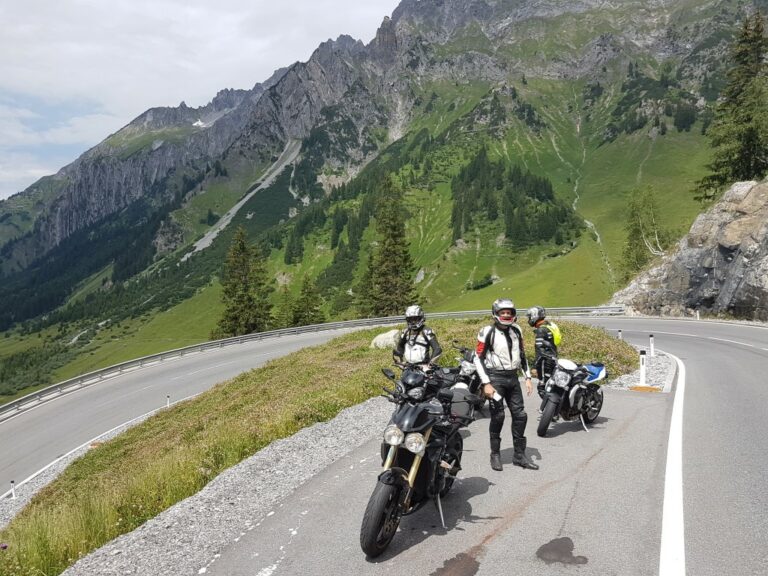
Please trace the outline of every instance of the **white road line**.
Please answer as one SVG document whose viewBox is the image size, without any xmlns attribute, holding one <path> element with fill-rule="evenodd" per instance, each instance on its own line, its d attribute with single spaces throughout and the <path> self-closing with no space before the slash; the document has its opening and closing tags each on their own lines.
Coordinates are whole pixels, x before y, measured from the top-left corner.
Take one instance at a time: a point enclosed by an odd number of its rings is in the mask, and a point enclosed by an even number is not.
<svg viewBox="0 0 768 576">
<path fill-rule="evenodd" d="M 757 349 L 765 351 L 768 351 L 768 348 L 762 348 L 750 343 L 716 337 L 708 336 L 703 336 L 694 334 L 662 331 L 654 331 L 654 334 L 660 334 L 677 336 L 681 336 L 699 339 L 704 339 L 733 344 Z M 646 331 L 628 330 L 624 330 L 623 333 L 641 333 L 645 335 Z"/>
<path fill-rule="evenodd" d="M 684 363 L 676 356 L 669 354 L 678 364 L 678 378 L 672 413 L 667 453 L 664 494 L 663 512 L 659 569 L 659 576 L 685 576 L 685 546 L 684 523 L 682 456 L 683 411 L 684 403 L 686 373 Z"/>
<path fill-rule="evenodd" d="M 757 347 L 752 344 L 737 341 L 709 336 L 711 337 L 707 337 L 708 339 L 718 341 L 735 344 L 754 348 Z"/>
<path fill-rule="evenodd" d="M 177 380 L 189 376 L 214 369 L 227 365 L 235 363 L 238 360 L 233 360 L 228 362 L 206 367 L 198 370 L 187 373 L 183 375 L 172 378 L 170 380 Z"/>
</svg>

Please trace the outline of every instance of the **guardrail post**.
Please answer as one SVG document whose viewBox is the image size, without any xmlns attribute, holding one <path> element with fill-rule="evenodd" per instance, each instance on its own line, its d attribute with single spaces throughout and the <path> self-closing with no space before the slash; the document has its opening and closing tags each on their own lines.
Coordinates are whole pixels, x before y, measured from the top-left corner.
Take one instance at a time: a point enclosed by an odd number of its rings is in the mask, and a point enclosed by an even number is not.
<svg viewBox="0 0 768 576">
<path fill-rule="evenodd" d="M 618 338 L 619 340 L 623 340 L 622 330 L 620 328 L 618 331 Z"/>
<path fill-rule="evenodd" d="M 643 349 L 639 352 L 640 358 L 640 386 L 646 386 L 646 353 Z"/>
<path fill-rule="evenodd" d="M 12 499 L 16 499 L 15 486 L 15 481 L 13 480 L 10 481 L 11 487 L 11 497 Z"/>
<path fill-rule="evenodd" d="M 650 347 L 649 345 L 650 352 L 650 356 L 653 357 L 655 356 L 654 345 L 654 338 L 653 334 L 650 334 Z"/>
</svg>

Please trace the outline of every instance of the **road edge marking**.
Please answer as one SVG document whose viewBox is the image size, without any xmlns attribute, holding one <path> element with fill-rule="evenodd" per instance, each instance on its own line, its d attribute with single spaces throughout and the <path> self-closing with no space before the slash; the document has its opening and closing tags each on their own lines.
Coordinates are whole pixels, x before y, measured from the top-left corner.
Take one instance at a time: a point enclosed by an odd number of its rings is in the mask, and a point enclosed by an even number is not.
<svg viewBox="0 0 768 576">
<path fill-rule="evenodd" d="M 682 448 L 683 416 L 686 374 L 685 365 L 677 356 L 667 353 L 677 362 L 678 376 L 673 405 L 666 460 L 659 570 L 659 576 L 682 576 L 686 574 L 685 565 L 685 537 L 682 464 Z"/>
</svg>

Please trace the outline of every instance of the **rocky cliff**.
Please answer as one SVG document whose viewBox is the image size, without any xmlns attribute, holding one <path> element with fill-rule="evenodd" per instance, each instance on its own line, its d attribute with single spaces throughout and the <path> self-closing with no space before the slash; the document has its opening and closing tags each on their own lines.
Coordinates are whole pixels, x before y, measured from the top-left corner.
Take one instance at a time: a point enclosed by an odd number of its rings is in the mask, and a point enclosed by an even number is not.
<svg viewBox="0 0 768 576">
<path fill-rule="evenodd" d="M 661 264 L 641 275 L 626 288 L 615 295 L 611 303 L 628 305 L 633 311 L 645 314 L 677 315 L 688 314 L 695 310 L 711 313 L 725 313 L 739 317 L 768 320 L 768 182 L 741 182 L 732 186 L 718 203 L 697 218 L 690 231 L 679 243 L 674 253 L 668 255 Z"/>
</svg>

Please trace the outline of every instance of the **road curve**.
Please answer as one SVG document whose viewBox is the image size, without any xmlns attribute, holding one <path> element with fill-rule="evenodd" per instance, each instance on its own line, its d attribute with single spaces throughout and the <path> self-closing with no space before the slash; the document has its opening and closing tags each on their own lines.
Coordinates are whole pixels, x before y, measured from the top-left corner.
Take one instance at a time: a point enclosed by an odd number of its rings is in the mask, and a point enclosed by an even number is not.
<svg viewBox="0 0 768 576">
<path fill-rule="evenodd" d="M 442 529 L 436 510 L 429 506 L 404 520 L 391 548 L 374 563 L 365 559 L 358 546 L 360 518 L 379 471 L 378 439 L 372 440 L 307 482 L 270 516 L 223 551 L 207 569 L 209 575 L 379 574 L 470 575 L 507 576 L 537 574 L 624 575 L 659 575 L 667 446 L 674 395 L 607 390 L 604 411 L 589 435 L 576 424 L 560 424 L 547 439 L 537 438 L 529 421 L 529 451 L 542 467 L 535 473 L 510 466 L 511 442 L 505 437 L 501 456 L 507 467 L 501 474 L 489 470 L 486 420 L 474 423 L 467 434 L 463 477 L 443 504 L 448 530 Z M 681 358 L 688 370 L 683 426 L 683 503 L 684 551 L 680 551 L 689 575 L 767 574 L 768 531 L 765 526 L 768 497 L 762 487 L 768 460 L 762 438 L 768 430 L 763 418 L 765 394 L 757 376 L 768 358 L 768 329 L 753 326 L 647 319 L 588 320 L 612 330 L 622 329 L 625 340 L 644 345 L 653 332 L 656 346 Z M 528 398 L 527 413 L 536 414 L 535 398 Z M 663 574 L 682 574 L 678 567 L 665 567 Z"/>
<path fill-rule="evenodd" d="M 529 451 L 542 467 L 537 473 L 510 467 L 511 443 L 506 430 L 501 453 L 506 471 L 495 474 L 488 465 L 487 421 L 478 421 L 469 428 L 461 480 L 444 503 L 447 531 L 440 526 L 438 513 L 429 506 L 404 520 L 390 550 L 376 562 L 366 561 L 358 547 L 360 518 L 378 472 L 378 439 L 371 440 L 305 484 L 257 528 L 223 550 L 207 574 L 396 574 L 465 575 L 566 574 L 658 574 L 667 445 L 674 395 L 607 391 L 604 411 L 589 434 L 572 423 L 559 424 L 545 440 L 535 437 L 533 415 L 528 427 Z M 623 333 L 627 341 L 645 345 L 653 332 L 656 347 L 679 357 L 685 364 L 687 375 L 683 421 L 683 500 L 686 574 L 698 576 L 721 574 L 759 575 L 768 574 L 768 493 L 763 488 L 768 467 L 765 444 L 768 422 L 763 417 L 768 393 L 760 377 L 768 359 L 768 329 L 762 326 L 673 320 L 612 318 L 587 321 Z M 175 398 L 195 393 L 271 357 L 333 337 L 331 332 L 282 338 L 279 347 L 266 340 L 189 357 L 146 368 L 36 408 L 0 425 L 0 444 L 3 448 L 0 478 L 19 477 L 103 431 L 165 402 L 166 393 Z M 535 415 L 537 405 L 532 397 L 527 402 L 528 414 Z"/>
<path fill-rule="evenodd" d="M 253 341 L 173 358 L 117 376 L 25 411 L 0 423 L 0 494 L 8 489 L 12 479 L 18 484 L 59 457 L 111 429 L 165 405 L 169 396 L 172 402 L 200 393 L 218 383 L 294 350 L 323 343 L 351 330 L 340 329 Z"/>
</svg>

